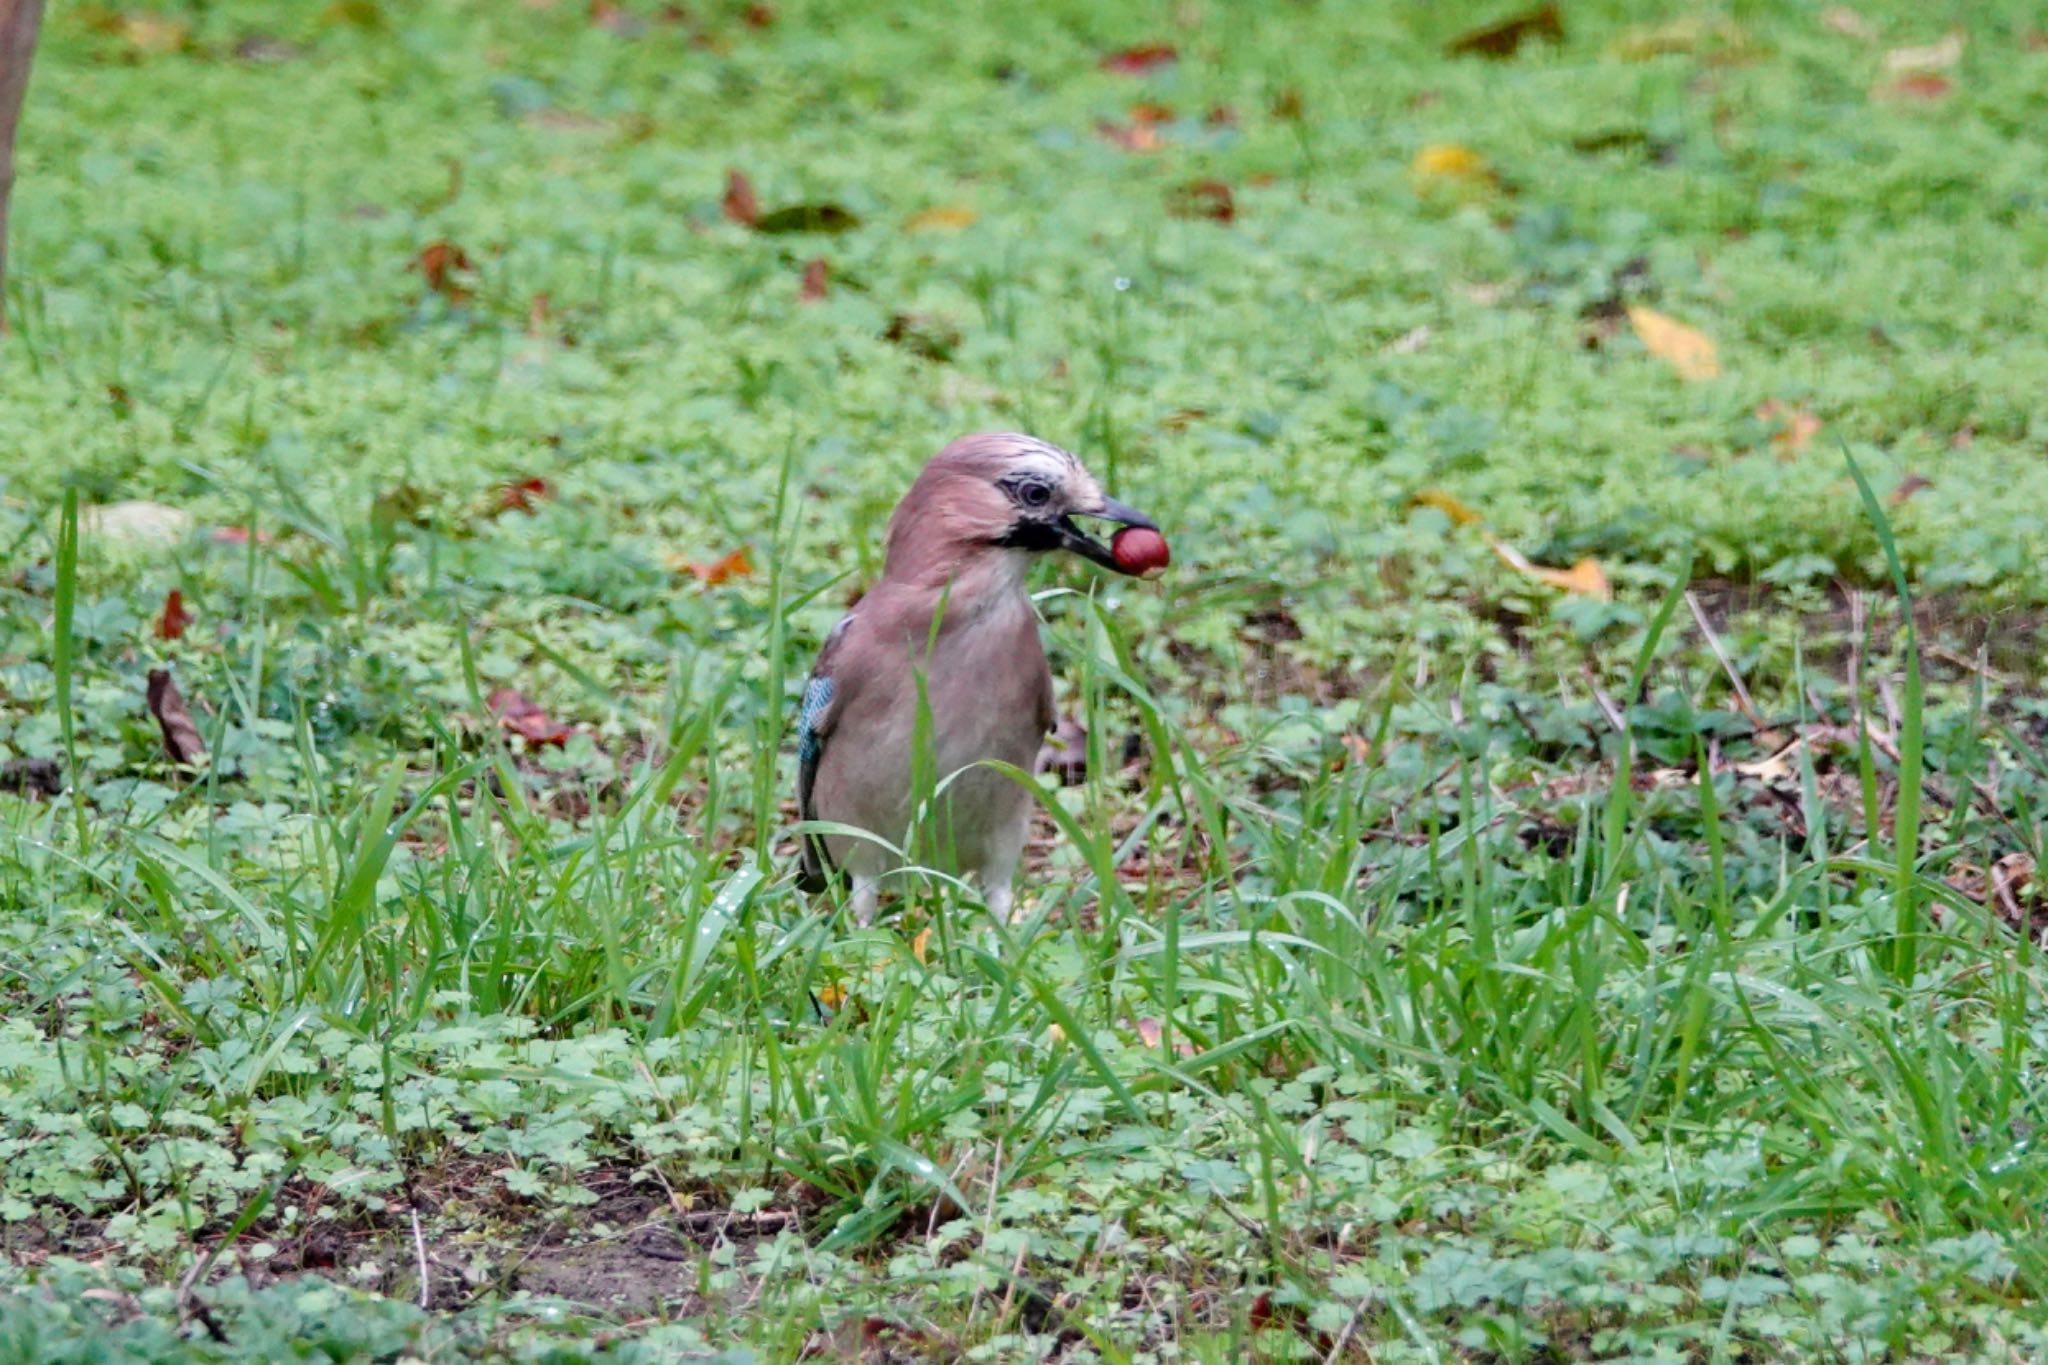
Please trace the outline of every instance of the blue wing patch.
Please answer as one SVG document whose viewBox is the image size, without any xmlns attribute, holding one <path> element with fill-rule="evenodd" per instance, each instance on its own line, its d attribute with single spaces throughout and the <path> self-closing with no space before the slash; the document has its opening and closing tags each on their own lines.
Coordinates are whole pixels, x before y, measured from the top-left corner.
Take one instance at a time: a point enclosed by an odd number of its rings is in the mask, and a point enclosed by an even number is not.
<svg viewBox="0 0 2048 1365">
<path fill-rule="evenodd" d="M 815 763 L 821 755 L 822 743 L 816 726 L 835 696 L 836 686 L 830 678 L 816 675 L 808 683 L 803 696 L 799 720 L 799 747 L 798 754 L 800 763 Z"/>
</svg>

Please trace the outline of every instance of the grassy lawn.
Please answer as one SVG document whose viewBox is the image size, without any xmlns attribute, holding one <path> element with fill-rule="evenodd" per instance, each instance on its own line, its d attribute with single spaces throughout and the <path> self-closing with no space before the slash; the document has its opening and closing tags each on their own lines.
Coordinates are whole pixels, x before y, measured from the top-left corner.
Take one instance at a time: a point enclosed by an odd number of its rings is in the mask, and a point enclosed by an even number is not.
<svg viewBox="0 0 2048 1365">
<path fill-rule="evenodd" d="M 2035 4 L 1573 3 L 1540 31 L 1457 42 L 1506 10 L 1331 0 L 950 6 L 554 0 L 54 4 L 28 100 L 0 370 L 0 1247 L 0 1361 L 330 1360 L 2034 1361 L 2048 1356 L 2048 885 L 2034 876 L 2048 810 L 2048 143 L 2048 19 Z M 870 929 L 792 885 L 793 708 L 821 636 L 878 568 L 883 521 L 917 465 L 954 435 L 994 427 L 1057 440 L 1168 530 L 1176 566 L 1155 584 L 1061 563 L 1036 580 L 1063 711 L 1086 728 L 1086 774 L 1048 775 L 1013 928 L 943 880 L 909 884 Z"/>
</svg>

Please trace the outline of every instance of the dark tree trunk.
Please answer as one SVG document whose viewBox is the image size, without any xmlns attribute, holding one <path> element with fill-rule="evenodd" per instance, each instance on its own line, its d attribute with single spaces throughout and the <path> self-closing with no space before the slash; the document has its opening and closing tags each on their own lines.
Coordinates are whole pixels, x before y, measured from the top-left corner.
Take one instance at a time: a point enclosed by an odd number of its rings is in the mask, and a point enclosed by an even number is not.
<svg viewBox="0 0 2048 1365">
<path fill-rule="evenodd" d="M 14 178 L 14 147 L 43 8 L 43 0 L 0 0 L 0 330 L 6 330 L 5 287 L 8 232 L 8 209 Z"/>
</svg>

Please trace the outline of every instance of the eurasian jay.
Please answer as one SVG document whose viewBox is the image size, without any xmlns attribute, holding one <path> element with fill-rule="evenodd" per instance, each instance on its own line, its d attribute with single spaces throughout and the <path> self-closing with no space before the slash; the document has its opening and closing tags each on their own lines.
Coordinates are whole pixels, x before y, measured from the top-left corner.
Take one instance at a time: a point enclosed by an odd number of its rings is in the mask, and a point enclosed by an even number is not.
<svg viewBox="0 0 2048 1365">
<path fill-rule="evenodd" d="M 975 875 L 988 909 L 999 918 L 1011 915 L 1013 878 L 1026 837 L 1033 797 L 1009 776 L 975 764 L 994 758 L 1028 771 L 1055 717 L 1051 675 L 1025 579 L 1034 554 L 1064 549 L 1125 574 L 1164 565 L 1164 544 L 1151 520 L 1105 495 L 1073 454 L 1027 434 L 991 433 L 959 438 L 929 461 L 891 514 L 882 576 L 827 636 L 803 695 L 799 725 L 798 805 L 801 819 L 844 824 L 901 846 L 911 825 L 920 738 L 928 747 L 926 783 L 934 786 L 957 774 L 933 806 L 929 842 L 914 849 L 918 865 Z M 801 889 L 821 892 L 834 866 L 851 874 L 853 914 L 865 924 L 875 911 L 878 879 L 897 862 L 873 841 L 812 832 L 803 839 Z M 1151 531 L 1159 564 L 1136 565 L 1076 527 L 1076 515 Z"/>
</svg>

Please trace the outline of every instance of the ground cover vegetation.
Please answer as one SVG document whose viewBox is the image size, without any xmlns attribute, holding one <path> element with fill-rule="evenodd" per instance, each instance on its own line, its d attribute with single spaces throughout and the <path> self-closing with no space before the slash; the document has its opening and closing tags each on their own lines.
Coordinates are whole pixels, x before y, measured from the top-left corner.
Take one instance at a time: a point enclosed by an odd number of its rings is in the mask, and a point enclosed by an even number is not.
<svg viewBox="0 0 2048 1365">
<path fill-rule="evenodd" d="M 0 385 L 0 1359 L 1816 1361 L 2039 1359 L 2048 1352 L 2042 850 L 2048 339 L 2048 37 L 2034 5 L 1574 4 L 1526 11 L 1400 4 L 852 6 L 815 1 L 136 3 L 50 12 L 22 130 Z M 867 929 L 791 884 L 792 710 L 819 637 L 877 567 L 883 518 L 918 462 L 957 433 L 1022 428 L 1069 446 L 1172 537 L 1173 571 L 1145 585 L 1062 564 L 1037 581 L 1065 716 L 1013 928 L 989 924 L 970 888 L 914 883 Z"/>
</svg>

